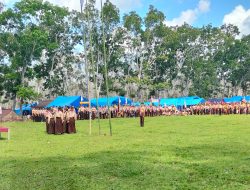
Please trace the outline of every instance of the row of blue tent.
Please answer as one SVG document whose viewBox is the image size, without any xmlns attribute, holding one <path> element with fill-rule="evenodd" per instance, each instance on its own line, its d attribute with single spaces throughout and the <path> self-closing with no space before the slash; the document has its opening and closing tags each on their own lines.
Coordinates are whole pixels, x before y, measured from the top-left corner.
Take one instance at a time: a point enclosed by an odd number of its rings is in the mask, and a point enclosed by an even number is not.
<svg viewBox="0 0 250 190">
<path fill-rule="evenodd" d="M 147 105 L 162 106 L 175 106 L 179 109 L 182 109 L 184 107 L 188 107 L 194 105 L 202 104 L 206 102 L 206 100 L 197 96 L 190 96 L 190 97 L 168 98 L 163 98 L 161 99 L 157 102 L 144 102 L 144 105 L 149 106 Z M 103 97 L 96 99 L 91 99 L 90 103 L 92 107 L 97 107 L 97 104 L 101 107 L 117 105 L 122 105 L 120 106 L 127 105 L 139 106 L 142 104 L 139 102 L 134 102 L 130 99 L 125 97 L 119 96 L 116 96 L 112 97 Z M 88 106 L 88 99 L 80 96 L 59 96 L 51 102 L 46 106 L 46 108 L 51 107 L 62 107 L 69 106 L 80 107 L 80 102 L 84 102 L 83 103 L 84 106 Z M 241 102 L 245 100 L 246 102 L 250 102 L 250 96 L 235 96 L 230 98 L 216 99 L 211 99 L 207 101 L 214 102 L 219 102 L 232 103 Z M 35 103 L 31 104 L 23 105 L 22 110 L 27 112 L 31 112 L 33 106 L 34 108 L 37 104 L 38 103 Z M 20 108 L 15 109 L 16 114 L 20 114 Z"/>
<path fill-rule="evenodd" d="M 152 104 L 155 106 L 174 106 L 179 107 L 195 105 L 203 103 L 205 103 L 205 99 L 201 98 L 197 96 L 194 96 L 190 97 L 169 98 L 160 99 L 160 101 L 158 102 L 153 102 Z M 90 104 L 91 102 L 91 106 L 95 107 L 100 106 L 100 107 L 104 107 L 108 105 L 111 106 L 120 104 L 121 106 L 126 105 L 140 106 L 142 104 L 139 102 L 134 102 L 130 99 L 125 97 L 119 96 L 115 96 L 113 97 L 108 97 L 110 98 L 104 97 L 98 98 L 98 102 L 97 99 L 91 99 Z M 53 101 L 49 104 L 48 103 L 47 107 L 58 107 L 71 106 L 78 107 L 80 106 L 80 102 L 85 102 L 89 101 L 85 98 L 80 97 L 82 96 L 68 96 L 70 97 L 64 96 L 59 96 Z M 144 102 L 144 105 L 151 105 L 151 103 L 152 102 Z M 88 106 L 88 104 L 83 104 L 84 106 Z"/>
<path fill-rule="evenodd" d="M 161 99 L 157 102 L 145 102 L 144 105 L 148 106 L 152 104 L 152 105 L 157 106 L 174 106 L 178 108 L 187 107 L 194 105 L 196 105 L 201 104 L 206 102 L 206 100 L 197 96 L 189 96 L 191 97 L 187 97 L 171 98 L 163 98 Z M 139 105 L 139 102 L 137 102 L 134 104 L 135 106 Z"/>
<path fill-rule="evenodd" d="M 80 96 L 60 96 L 46 106 L 47 107 L 60 107 L 71 106 L 78 107 L 81 105 L 80 102 L 84 103 L 82 105 L 86 107 L 87 105 L 88 107 L 88 99 Z M 132 104 L 132 100 L 128 98 L 120 96 L 116 96 L 114 97 L 108 97 L 110 98 L 104 97 L 98 98 L 98 102 L 95 98 L 90 101 L 92 107 L 96 107 L 98 106 L 103 107 L 108 105 L 111 106 L 120 104 L 121 105 L 130 105 Z"/>
<path fill-rule="evenodd" d="M 65 107 L 67 106 L 72 107 L 70 106 L 76 107 L 74 108 L 80 107 L 82 101 L 83 104 L 82 105 L 86 107 L 88 106 L 88 99 L 80 96 L 59 96 L 56 98 L 46 106 L 46 108 L 55 107 Z M 132 100 L 128 98 L 120 96 L 113 96 L 115 97 L 103 98 L 98 98 L 98 102 L 97 99 L 91 99 L 91 101 L 90 102 L 92 107 L 98 107 L 96 106 L 104 107 L 108 105 L 110 106 L 117 105 L 119 105 L 118 104 L 122 106 L 125 105 L 132 105 Z M 38 104 L 36 103 L 32 103 L 34 104 L 26 104 L 22 106 L 22 108 L 23 112 L 27 112 L 31 113 L 32 107 L 34 107 Z M 18 109 L 15 109 L 15 113 L 20 115 L 22 113 L 21 112 L 20 108 L 16 108 Z"/>
<path fill-rule="evenodd" d="M 234 96 L 230 98 L 225 98 L 223 99 L 225 103 L 235 103 L 244 101 L 249 102 L 250 102 L 250 96 Z"/>
</svg>

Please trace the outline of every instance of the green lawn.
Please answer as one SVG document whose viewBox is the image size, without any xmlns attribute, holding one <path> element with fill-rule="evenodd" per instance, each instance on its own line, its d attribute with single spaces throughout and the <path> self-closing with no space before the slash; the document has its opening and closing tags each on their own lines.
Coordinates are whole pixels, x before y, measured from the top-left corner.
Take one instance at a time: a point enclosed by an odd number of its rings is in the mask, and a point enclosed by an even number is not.
<svg viewBox="0 0 250 190">
<path fill-rule="evenodd" d="M 227 189 L 250 189 L 250 116 L 203 116 L 146 118 L 144 128 L 138 127 L 139 119 L 118 119 L 112 120 L 113 128 L 113 137 L 108 136 L 108 120 L 101 120 L 102 133 L 107 135 L 98 136 L 98 122 L 94 122 L 92 135 L 88 135 L 88 121 L 77 122 L 78 134 L 57 136 L 45 134 L 45 123 L 20 122 L 4 124 L 11 128 L 11 141 L 6 140 L 7 135 L 3 133 L 0 143 L 0 190 L 6 190 L 11 189 L 15 190 L 40 189 L 65 189 L 69 190 L 78 189 L 161 189 Z"/>
</svg>

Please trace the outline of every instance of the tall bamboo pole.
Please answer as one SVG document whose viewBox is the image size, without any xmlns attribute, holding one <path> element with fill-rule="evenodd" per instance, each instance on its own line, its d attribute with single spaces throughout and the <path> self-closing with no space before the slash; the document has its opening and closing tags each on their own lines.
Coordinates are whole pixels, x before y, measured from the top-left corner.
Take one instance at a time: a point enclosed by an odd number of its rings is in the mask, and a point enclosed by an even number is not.
<svg viewBox="0 0 250 190">
<path fill-rule="evenodd" d="M 101 18 L 102 24 L 102 30 L 103 38 L 102 36 L 103 44 L 103 58 L 105 69 L 105 80 L 106 90 L 107 98 L 108 110 L 109 120 L 110 136 L 112 136 L 112 129 L 111 116 L 109 102 L 109 92 L 108 83 L 107 66 L 107 59 L 106 55 L 105 38 L 105 34 L 104 27 L 103 18 L 104 20 L 103 11 L 103 7 L 102 0 L 101 1 L 101 14 L 102 20 Z"/>
<path fill-rule="evenodd" d="M 89 33 L 90 49 L 91 59 L 91 63 L 93 74 L 95 89 L 96 102 L 97 108 L 98 119 L 99 131 L 99 135 L 100 133 L 100 124 L 99 107 L 98 97 L 97 88 L 97 82 L 96 77 L 97 79 L 97 73 L 95 73 L 93 67 L 94 69 L 94 57 L 93 50 L 92 33 L 92 27 L 90 26 L 89 11 L 87 6 L 87 18 Z M 98 63 L 96 61 L 96 67 L 98 67 Z M 90 130 L 90 135 L 91 133 L 91 128 Z M 86 0 L 86 4 L 87 2 L 87 0 Z M 90 112 L 92 112 L 91 109 Z M 88 7 L 88 4 L 87 5 Z"/>
<path fill-rule="evenodd" d="M 97 89 L 98 87 L 97 82 L 98 68 L 98 61 L 96 61 L 96 76 L 94 77 L 95 89 L 95 94 L 97 102 L 97 111 L 98 123 L 99 135 L 101 135 L 101 130 L 100 119 L 100 115 L 99 112 L 100 114 L 99 109 L 99 94 Z"/>
<path fill-rule="evenodd" d="M 101 135 L 101 131 L 100 118 L 100 114 L 99 105 L 98 108 L 97 112 L 98 116 L 98 122 L 99 126 L 98 124 L 99 130 L 99 135 Z M 97 66 L 96 71 L 97 75 L 99 73 L 98 64 L 100 60 L 99 57 L 99 49 L 98 51 L 98 55 L 97 62 L 96 66 Z M 97 101 L 99 97 L 99 92 L 98 94 L 96 90 L 97 96 Z M 96 89 L 97 87 L 97 81 L 96 83 Z"/>
<path fill-rule="evenodd" d="M 87 94 L 89 103 L 88 108 L 89 106 L 89 132 L 91 135 L 92 124 L 91 113 L 91 109 L 90 94 L 90 90 L 89 73 L 90 71 L 88 62 L 87 57 L 87 53 L 86 36 L 86 32 L 84 33 L 83 31 L 83 36 L 84 52 L 84 57 L 86 65 L 85 64 L 85 69 L 87 80 Z M 80 0 L 81 8 L 81 13 L 83 17 L 83 10 L 84 0 Z M 82 24 L 84 28 L 83 20 L 82 23 Z M 86 4 L 87 4 L 87 0 L 86 0 Z"/>
</svg>

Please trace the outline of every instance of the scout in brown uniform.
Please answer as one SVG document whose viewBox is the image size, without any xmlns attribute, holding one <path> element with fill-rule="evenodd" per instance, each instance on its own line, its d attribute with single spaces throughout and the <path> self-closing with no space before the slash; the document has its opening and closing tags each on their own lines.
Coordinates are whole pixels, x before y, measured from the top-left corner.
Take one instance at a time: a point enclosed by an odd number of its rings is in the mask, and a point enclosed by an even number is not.
<svg viewBox="0 0 250 190">
<path fill-rule="evenodd" d="M 84 119 L 84 111 L 85 111 L 83 106 L 80 106 L 79 111 L 79 119 L 82 120 Z"/>
<path fill-rule="evenodd" d="M 63 125 L 63 119 L 64 119 L 62 108 L 58 108 L 58 109 L 55 113 L 54 117 L 55 121 L 55 134 L 63 134 L 64 130 Z"/>
<path fill-rule="evenodd" d="M 49 110 L 49 118 L 48 116 L 49 120 L 49 131 L 52 133 L 50 134 L 55 134 L 55 123 L 54 114 L 53 110 Z"/>
<path fill-rule="evenodd" d="M 97 109 L 94 107 L 92 107 L 91 111 L 92 111 L 91 115 L 92 113 L 92 120 L 95 120 L 96 118 Z"/>
<path fill-rule="evenodd" d="M 143 127 L 144 127 L 144 122 L 145 112 L 145 108 L 143 104 L 142 104 L 139 111 L 140 111 L 140 126 Z"/>
<path fill-rule="evenodd" d="M 71 134 L 69 133 L 76 133 L 75 120 L 76 122 L 77 117 L 76 113 L 74 109 L 74 107 L 71 107 L 70 111 L 68 111 L 67 116 L 67 122 L 68 124 L 67 133 Z"/>
<path fill-rule="evenodd" d="M 49 115 L 49 109 L 47 109 L 45 113 L 45 119 L 46 127 L 46 131 L 49 135 L 49 117 L 48 119 Z"/>
<path fill-rule="evenodd" d="M 48 124 L 47 133 L 50 134 L 54 134 L 55 127 L 54 124 L 54 120 L 52 112 L 49 108 L 46 113 L 46 119 L 48 120 L 46 120 Z"/>
<path fill-rule="evenodd" d="M 62 132 L 66 133 L 68 126 L 67 119 L 67 115 L 69 111 L 69 109 L 67 106 L 65 109 L 64 107 L 63 114 L 63 129 L 64 131 Z"/>
</svg>

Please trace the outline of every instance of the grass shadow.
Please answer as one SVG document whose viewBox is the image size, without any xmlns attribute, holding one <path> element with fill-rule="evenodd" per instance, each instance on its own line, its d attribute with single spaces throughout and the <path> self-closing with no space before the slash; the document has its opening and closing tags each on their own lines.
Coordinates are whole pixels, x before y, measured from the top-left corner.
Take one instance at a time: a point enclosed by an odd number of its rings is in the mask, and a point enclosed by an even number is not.
<svg viewBox="0 0 250 190">
<path fill-rule="evenodd" d="M 177 150 L 186 153 L 181 155 L 176 153 L 177 158 L 176 161 L 166 162 L 155 159 L 153 152 L 147 151 L 108 151 L 95 152 L 76 157 L 66 157 L 62 156 L 42 158 L 22 159 L 13 159 L 0 161 L 4 168 L 0 174 L 0 178 L 4 181 L 8 181 L 8 184 L 0 184 L 0 189 L 210 189 L 233 189 L 237 187 L 243 189 L 249 185 L 247 181 L 247 173 L 243 173 L 241 177 L 237 176 L 238 172 L 249 172 L 249 167 L 243 165 L 250 161 L 245 159 L 245 163 L 241 163 L 243 168 L 232 168 L 234 165 L 227 164 L 233 161 L 233 159 L 229 160 L 224 165 L 216 160 L 204 161 L 202 156 L 199 160 L 190 162 L 181 160 L 184 155 L 186 161 L 187 156 L 193 157 L 192 155 L 197 153 L 201 147 L 188 147 L 182 149 L 178 148 Z"/>
<path fill-rule="evenodd" d="M 188 174 L 180 168 L 174 168 L 167 164 L 157 162 L 153 159 L 149 159 L 151 152 L 139 151 L 103 151 L 84 155 L 76 158 L 58 156 L 60 157 L 37 158 L 29 159 L 13 159 L 2 161 L 2 165 L 5 167 L 0 174 L 1 179 L 5 179 L 4 182 L 8 181 L 8 184 L 0 184 L 0 188 L 9 189 L 162 189 L 178 187 L 189 187 L 185 180 Z"/>
</svg>

